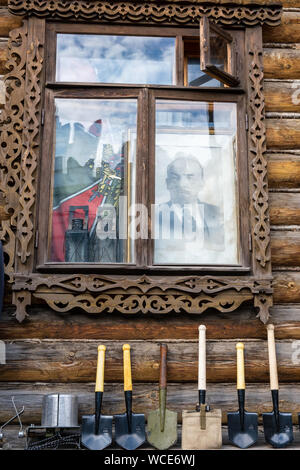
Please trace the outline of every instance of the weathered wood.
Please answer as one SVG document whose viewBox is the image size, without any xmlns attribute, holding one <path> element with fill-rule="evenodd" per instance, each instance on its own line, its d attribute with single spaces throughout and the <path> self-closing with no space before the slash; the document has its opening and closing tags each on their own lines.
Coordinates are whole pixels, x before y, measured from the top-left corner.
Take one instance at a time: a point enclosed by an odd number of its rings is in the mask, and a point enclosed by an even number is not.
<svg viewBox="0 0 300 470">
<path fill-rule="evenodd" d="M 265 110 L 268 112 L 299 112 L 300 94 L 300 81 L 271 81 L 265 80 L 264 84 L 265 104 Z M 300 24 L 299 26 L 299 32 L 300 30 Z"/>
<path fill-rule="evenodd" d="M 268 180 L 270 188 L 296 188 L 300 187 L 300 156 L 296 155 L 290 154 L 272 154 L 268 155 Z"/>
<path fill-rule="evenodd" d="M 281 23 L 279 26 L 271 27 L 267 25 L 263 27 L 263 41 L 266 43 L 295 43 L 300 42 L 300 11 L 284 11 L 282 17 Z"/>
<path fill-rule="evenodd" d="M 128 319 L 121 315 L 105 315 L 89 317 L 83 314 L 74 314 L 67 316 L 61 316 L 43 306 L 32 310 L 30 318 L 20 325 L 12 315 L 12 311 L 4 310 L 1 316 L 0 322 L 1 340 L 30 339 L 98 339 L 114 341 L 115 340 L 154 340 L 173 339 L 196 340 L 198 336 L 198 326 L 202 323 L 206 325 L 208 339 L 227 339 L 240 338 L 265 339 L 266 335 L 265 326 L 257 319 L 251 307 L 244 307 L 233 313 L 224 314 L 211 311 L 200 316 L 175 314 L 160 318 L 145 316 Z M 300 339 L 300 306 L 291 304 L 289 305 L 275 305 L 271 310 L 271 318 L 276 327 L 276 339 Z M 300 300 L 300 273 L 274 273 L 274 295 L 276 302 L 289 304 Z"/>
<path fill-rule="evenodd" d="M 0 41 L 0 75 L 5 75 L 8 71 L 7 67 L 6 69 L 6 64 L 8 56 L 7 46 L 6 41 Z"/>
<path fill-rule="evenodd" d="M 300 73 L 300 49 L 270 48 L 264 48 L 264 74 L 265 78 L 288 79 L 299 79 Z"/>
<path fill-rule="evenodd" d="M 0 37 L 8 37 L 10 31 L 21 26 L 22 24 L 22 17 L 18 17 L 9 13 L 8 9 L 4 8 L 0 8 Z"/>
<path fill-rule="evenodd" d="M 78 410 L 79 422 L 82 415 L 94 413 L 94 383 L 72 385 L 57 383 L 52 384 L 40 383 L 35 385 L 15 383 L 0 384 L 0 423 L 9 419 L 13 412 L 11 397 L 13 393 L 18 408 L 24 405 L 25 409 L 21 420 L 26 424 L 41 424 L 42 404 L 43 396 L 52 393 L 71 393 L 78 396 Z M 168 383 L 168 408 L 178 412 L 180 423 L 182 410 L 194 410 L 198 399 L 196 382 L 189 383 Z M 227 423 L 227 411 L 233 411 L 237 409 L 237 397 L 235 384 L 215 384 L 209 383 L 207 388 L 208 402 L 213 408 L 222 408 L 222 422 Z M 158 382 L 149 384 L 133 384 L 133 396 L 134 410 L 145 414 L 149 411 L 158 407 Z M 261 422 L 261 413 L 272 410 L 271 396 L 268 384 L 249 384 L 246 391 L 247 401 L 247 410 L 259 413 Z M 117 383 L 110 384 L 106 383 L 104 392 L 103 405 L 103 414 L 116 414 L 124 411 L 124 395 L 121 384 Z M 297 412 L 300 412 L 300 402 L 299 398 L 300 384 L 293 383 L 280 385 L 280 408 L 284 411 L 289 411 L 293 413 L 294 422 L 297 423 Z"/>
<path fill-rule="evenodd" d="M 289 303 L 300 303 L 300 272 L 279 272 L 274 274 L 273 286 L 274 288 L 274 302 Z"/>
<path fill-rule="evenodd" d="M 300 119 L 279 119 L 268 118 L 266 121 L 266 133 L 267 149 L 299 149 L 300 143 Z M 299 57 L 299 64 L 300 62 L 300 55 Z"/>
<path fill-rule="evenodd" d="M 102 342 L 107 346 L 106 365 L 106 381 L 111 382 L 123 382 L 122 357 L 122 341 L 103 341 L 100 337 L 98 341 L 90 340 L 36 340 L 6 341 L 6 364 L 1 365 L 0 382 L 12 381 L 33 382 L 39 381 L 68 383 L 75 382 L 90 382 L 94 380 L 96 371 L 96 353 L 98 344 Z M 198 344 L 196 340 L 186 341 L 174 340 L 168 342 L 168 382 L 179 382 L 197 381 L 197 366 Z M 208 340 L 207 345 L 207 377 L 209 382 L 236 382 L 236 359 L 235 340 Z M 133 382 L 153 382 L 158 381 L 160 357 L 160 341 L 152 341 L 131 341 Z M 268 365 L 267 342 L 263 340 L 245 340 L 246 360 L 246 376 L 248 382 L 267 382 L 269 377 Z M 277 344 L 279 382 L 299 381 L 299 357 L 300 351 L 299 342 L 294 340 L 279 340 Z"/>
<path fill-rule="evenodd" d="M 300 265 L 300 231 L 291 232 L 293 231 L 272 231 L 271 236 L 271 243 L 272 263 L 273 267 L 278 266 L 290 266 L 295 267 Z"/>
<path fill-rule="evenodd" d="M 271 225 L 300 225 L 300 193 L 272 193 L 269 195 L 270 211 L 270 219 Z"/>
</svg>

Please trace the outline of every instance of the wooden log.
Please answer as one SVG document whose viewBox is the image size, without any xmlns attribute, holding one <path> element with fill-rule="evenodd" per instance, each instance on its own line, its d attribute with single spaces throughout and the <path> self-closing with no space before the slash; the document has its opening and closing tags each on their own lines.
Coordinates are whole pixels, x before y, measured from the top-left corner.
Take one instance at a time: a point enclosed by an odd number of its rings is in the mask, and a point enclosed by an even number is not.
<svg viewBox="0 0 300 470">
<path fill-rule="evenodd" d="M 78 418 L 80 423 L 82 415 L 94 413 L 94 383 L 81 384 L 39 383 L 33 386 L 32 384 L 7 383 L 0 385 L 0 422 L 4 422 L 11 417 L 13 410 L 10 396 L 14 395 L 17 408 L 24 406 L 25 410 L 22 416 L 22 420 L 26 425 L 33 424 L 41 425 L 42 406 L 43 396 L 53 393 L 71 393 L 78 396 Z M 178 412 L 179 423 L 181 421 L 181 411 L 186 410 L 194 410 L 198 399 L 196 382 L 188 383 L 168 383 L 168 408 Z M 208 401 L 213 407 L 222 409 L 222 422 L 227 424 L 227 412 L 237 410 L 237 404 L 236 385 L 223 383 L 219 384 L 209 383 L 207 389 Z M 133 397 L 134 411 L 146 414 L 159 406 L 158 383 L 145 384 L 141 383 L 133 385 Z M 268 383 L 262 384 L 247 384 L 246 396 L 247 400 L 247 410 L 257 412 L 261 421 L 261 413 L 272 410 L 271 397 Z M 106 383 L 104 388 L 103 409 L 103 414 L 113 414 L 124 412 L 124 394 L 120 383 Z M 300 390 L 300 384 L 291 383 L 280 386 L 280 408 L 284 411 L 292 412 L 295 424 L 297 423 L 297 414 L 300 410 L 299 394 Z"/>
<path fill-rule="evenodd" d="M 299 112 L 300 94 L 300 81 L 285 81 L 281 80 L 275 81 L 271 81 L 265 80 L 264 83 L 265 107 L 266 112 L 292 112 L 294 113 Z M 300 31 L 300 24 L 299 29 Z"/>
<path fill-rule="evenodd" d="M 294 155 L 292 153 L 288 154 L 271 154 L 267 155 L 268 161 L 268 182 L 270 188 L 296 188 L 300 187 L 300 156 Z"/>
<path fill-rule="evenodd" d="M 272 265 L 273 267 L 280 266 L 287 266 L 296 267 L 300 266 L 300 231 L 291 232 L 293 231 L 271 231 L 271 247 Z"/>
<path fill-rule="evenodd" d="M 300 193 L 270 193 L 269 197 L 270 211 L 270 221 L 271 225 L 300 225 Z"/>
<path fill-rule="evenodd" d="M 299 149 L 300 145 L 300 119 L 281 119 L 267 118 L 266 121 L 266 141 L 268 149 L 278 149 L 282 150 Z"/>
<path fill-rule="evenodd" d="M 267 26 L 267 25 L 263 27 L 263 39 L 264 43 L 300 43 L 300 11 L 284 11 L 282 15 L 281 25 L 275 27 Z"/>
<path fill-rule="evenodd" d="M 10 31 L 21 26 L 23 21 L 21 17 L 16 16 L 9 13 L 8 9 L 4 8 L 0 8 L 0 37 L 8 37 Z"/>
<path fill-rule="evenodd" d="M 8 71 L 7 67 L 6 69 L 7 58 L 8 54 L 7 45 L 6 41 L 0 41 L 0 75 L 5 75 Z"/>
<path fill-rule="evenodd" d="M 281 79 L 299 79 L 300 73 L 300 49 L 270 48 L 265 48 L 263 56 L 264 58 L 264 78 Z"/>
<path fill-rule="evenodd" d="M 206 325 L 208 339 L 232 339 L 236 338 L 259 339 L 266 339 L 266 333 L 265 326 L 257 318 L 253 308 L 245 306 L 232 313 L 205 312 L 200 316 L 174 314 L 161 318 L 146 316 L 128 319 L 121 315 L 104 315 L 89 317 L 83 314 L 72 314 L 68 316 L 62 316 L 46 308 L 37 308 L 27 321 L 21 324 L 16 321 L 6 309 L 2 314 L 0 323 L 1 339 L 10 341 L 18 339 L 91 339 L 95 340 L 99 338 L 110 341 L 119 340 L 175 340 L 179 339 L 188 340 L 198 340 L 198 326 L 202 323 Z M 290 303 L 300 301 L 300 273 L 274 273 L 274 296 L 275 302 L 285 302 L 285 305 L 275 305 L 271 310 L 271 320 L 276 326 L 276 339 L 300 339 L 300 306 Z"/>
<path fill-rule="evenodd" d="M 274 274 L 273 286 L 274 288 L 274 302 L 289 303 L 300 303 L 300 272 L 278 272 Z"/>
<path fill-rule="evenodd" d="M 101 342 L 107 346 L 106 365 L 106 382 L 123 382 L 122 357 L 122 341 L 104 341 L 100 337 L 98 341 L 90 340 L 32 340 L 6 341 L 6 364 L 1 364 L 1 371 L 0 382 L 14 381 L 31 382 L 61 382 L 66 383 L 77 382 L 91 382 L 95 379 L 97 347 Z M 168 382 L 179 382 L 197 381 L 197 367 L 198 345 L 197 341 L 168 340 Z M 236 340 L 207 340 L 207 377 L 210 382 L 236 382 L 236 352 L 235 348 Z M 130 341 L 131 348 L 133 382 L 157 382 L 159 374 L 160 348 L 161 341 Z M 259 382 L 267 382 L 269 378 L 267 344 L 266 340 L 244 340 L 246 351 L 246 375 L 248 383 Z M 280 382 L 300 381 L 299 370 L 300 356 L 300 346 L 298 340 L 281 340 L 277 342 L 278 368 Z"/>
</svg>

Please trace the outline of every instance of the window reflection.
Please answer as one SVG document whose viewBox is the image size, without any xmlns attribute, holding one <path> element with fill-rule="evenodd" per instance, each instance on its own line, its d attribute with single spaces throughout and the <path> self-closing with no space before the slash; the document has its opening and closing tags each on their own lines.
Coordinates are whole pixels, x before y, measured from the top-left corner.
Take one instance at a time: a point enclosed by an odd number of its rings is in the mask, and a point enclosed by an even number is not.
<svg viewBox="0 0 300 470">
<path fill-rule="evenodd" d="M 171 101 L 157 100 L 156 124 L 155 171 L 155 219 L 154 264 L 197 265 L 238 264 L 238 236 L 236 186 L 236 103 L 223 103 L 184 101 Z"/>
<path fill-rule="evenodd" d="M 89 262 L 112 263 L 133 261 L 133 249 L 131 240 L 127 237 L 127 207 L 123 207 L 122 202 L 129 204 L 135 200 L 135 150 L 136 144 L 131 135 L 136 135 L 137 103 L 132 99 L 111 100 L 56 99 L 56 124 L 52 224 L 51 251 L 50 260 L 54 262 Z"/>
<path fill-rule="evenodd" d="M 158 37 L 126 36 L 97 35 L 57 34 L 57 55 L 56 80 L 64 82 L 91 82 L 141 84 L 161 84 L 170 85 L 174 84 L 175 68 L 175 39 L 166 37 L 162 38 Z"/>
</svg>

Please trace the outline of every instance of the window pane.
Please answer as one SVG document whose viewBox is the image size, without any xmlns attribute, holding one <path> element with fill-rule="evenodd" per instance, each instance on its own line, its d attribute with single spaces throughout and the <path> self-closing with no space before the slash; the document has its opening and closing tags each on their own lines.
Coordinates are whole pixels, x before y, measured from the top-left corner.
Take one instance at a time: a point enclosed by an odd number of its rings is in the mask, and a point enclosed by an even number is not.
<svg viewBox="0 0 300 470">
<path fill-rule="evenodd" d="M 197 265 L 238 264 L 238 237 L 236 179 L 236 103 L 218 103 L 158 100 L 156 114 L 155 194 L 154 229 L 154 264 Z"/>
<path fill-rule="evenodd" d="M 135 159 L 136 137 L 137 101 L 132 99 L 101 100 L 75 99 L 56 99 L 56 121 L 55 154 L 51 232 L 51 250 L 50 261 L 61 262 L 129 263 L 134 261 L 133 241 L 127 235 L 127 221 L 128 205 L 135 201 Z"/>
<path fill-rule="evenodd" d="M 91 35 L 57 34 L 57 55 L 56 80 L 64 82 L 91 82 L 141 84 L 161 84 L 170 85 L 174 84 L 175 68 L 175 38 L 170 38 L 131 36 Z"/>
</svg>

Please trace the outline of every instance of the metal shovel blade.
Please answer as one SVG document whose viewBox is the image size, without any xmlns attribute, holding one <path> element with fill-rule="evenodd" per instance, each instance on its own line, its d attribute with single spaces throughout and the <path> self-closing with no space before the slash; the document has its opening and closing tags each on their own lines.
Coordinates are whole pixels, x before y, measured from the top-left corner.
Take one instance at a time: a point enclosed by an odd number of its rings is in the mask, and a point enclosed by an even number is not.
<svg viewBox="0 0 300 470">
<path fill-rule="evenodd" d="M 81 441 L 83 445 L 87 448 L 91 450 L 101 450 L 109 446 L 112 442 L 112 426 L 113 416 L 108 416 L 100 415 L 100 421 L 99 426 L 98 433 L 95 433 L 95 415 L 87 415 L 82 417 L 82 424 Z"/>
<path fill-rule="evenodd" d="M 165 416 L 164 427 L 161 431 L 160 414 L 160 409 L 156 409 L 156 410 L 149 412 L 148 416 L 147 431 L 147 439 L 150 444 L 156 448 L 160 450 L 167 449 L 173 445 L 177 442 L 177 413 L 171 410 L 165 409 Z"/>
<path fill-rule="evenodd" d="M 272 412 L 263 413 L 263 421 L 265 440 L 275 448 L 280 448 L 285 447 L 290 444 L 293 440 L 292 413 L 279 412 L 278 414 L 279 422 L 277 426 L 275 412 Z"/>
<path fill-rule="evenodd" d="M 250 412 L 244 411 L 244 418 L 245 419 L 241 420 L 240 413 L 239 411 L 235 412 L 230 412 L 227 414 L 228 418 L 228 435 L 229 439 L 232 443 L 240 448 L 244 449 L 249 447 L 257 442 L 258 438 L 258 417 L 257 413 Z"/>
<path fill-rule="evenodd" d="M 119 446 L 127 450 L 134 450 L 140 446 L 144 443 L 146 439 L 145 432 L 145 415 L 141 414 L 131 413 L 131 430 L 128 426 L 127 413 L 122 414 L 114 415 L 115 423 L 115 440 Z"/>
</svg>

